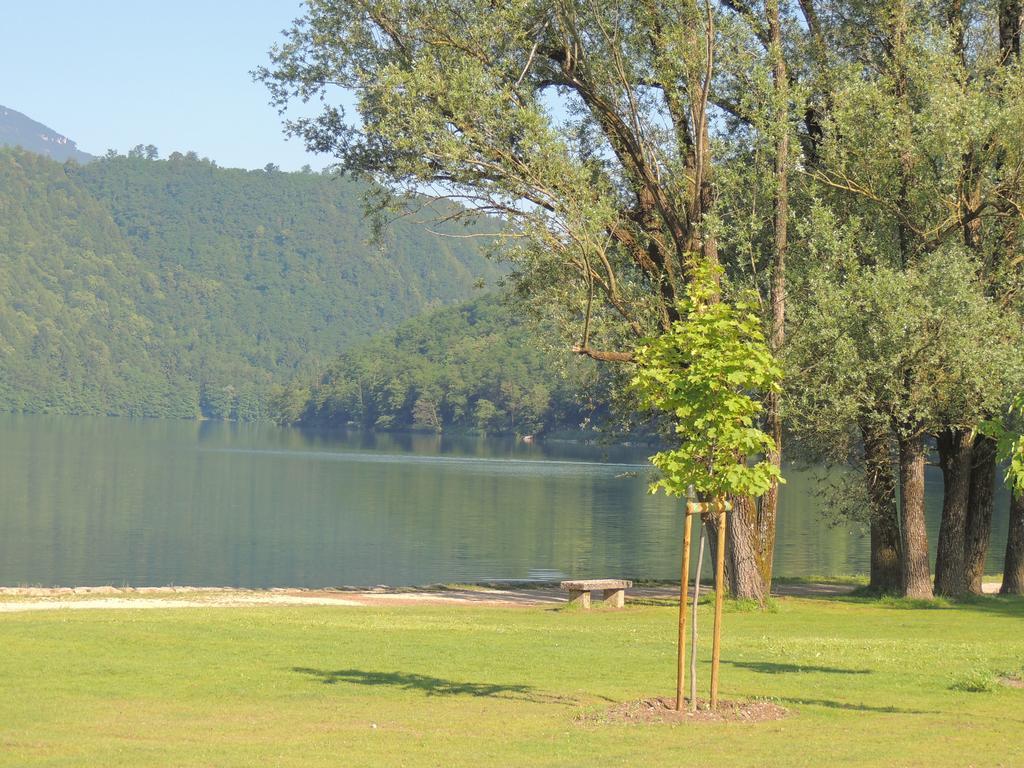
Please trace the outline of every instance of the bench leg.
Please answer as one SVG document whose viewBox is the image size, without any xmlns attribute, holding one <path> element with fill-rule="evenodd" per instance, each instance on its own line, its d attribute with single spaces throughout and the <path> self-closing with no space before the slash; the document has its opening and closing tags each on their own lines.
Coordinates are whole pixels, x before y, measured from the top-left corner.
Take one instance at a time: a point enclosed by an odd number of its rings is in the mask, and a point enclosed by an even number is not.
<svg viewBox="0 0 1024 768">
<path fill-rule="evenodd" d="M 606 604 L 614 608 L 624 608 L 624 589 L 607 589 L 603 591 L 605 605 Z"/>
<path fill-rule="evenodd" d="M 590 609 L 591 605 L 591 593 L 588 591 L 583 591 L 571 590 L 569 597 L 569 602 L 577 604 L 584 609 Z"/>
</svg>

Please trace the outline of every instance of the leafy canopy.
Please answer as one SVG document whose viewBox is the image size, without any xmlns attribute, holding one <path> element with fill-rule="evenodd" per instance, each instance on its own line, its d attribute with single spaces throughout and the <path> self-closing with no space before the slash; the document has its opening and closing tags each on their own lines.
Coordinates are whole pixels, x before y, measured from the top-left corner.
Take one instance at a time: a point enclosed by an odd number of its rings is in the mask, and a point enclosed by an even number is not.
<svg viewBox="0 0 1024 768">
<path fill-rule="evenodd" d="M 1018 432 L 1009 447 L 1009 466 L 1007 474 L 1007 481 L 1017 493 L 1024 493 L 1024 432 Z M 1015 400 L 1014 407 L 1017 416 L 1024 416 L 1024 396 L 1020 396 Z"/>
<path fill-rule="evenodd" d="M 636 350 L 637 368 L 632 384 L 644 407 L 670 415 L 680 446 L 657 454 L 650 460 L 662 473 L 650 491 L 664 490 L 668 495 L 683 496 L 691 484 L 697 492 L 713 497 L 725 495 L 761 495 L 767 491 L 776 477 L 781 480 L 779 469 L 764 457 L 774 448 L 773 438 L 758 426 L 757 420 L 763 409 L 760 395 L 779 391 L 782 371 L 766 343 L 754 301 L 744 297 L 731 303 L 720 300 L 713 270 L 701 267 L 678 306 L 680 318 L 666 333 L 646 341 Z"/>
<path fill-rule="evenodd" d="M 390 193 L 389 203 L 417 208 L 422 194 L 458 199 L 465 207 L 452 218 L 494 216 L 504 223 L 498 253 L 515 266 L 511 278 L 520 299 L 558 322 L 579 353 L 607 361 L 627 362 L 629 349 L 656 328 L 667 329 L 688 277 L 688 253 L 716 259 L 713 238 L 705 238 L 705 216 L 712 212 L 710 136 L 719 114 L 710 98 L 712 74 L 717 72 L 715 10 L 691 0 L 644 3 L 511 0 L 306 0 L 304 12 L 254 76 L 268 86 L 274 104 L 284 110 L 297 103 L 317 103 L 320 114 L 287 119 L 286 128 L 314 150 L 332 154 L 346 172 L 375 179 Z M 339 88 L 351 92 L 355 112 L 348 115 L 338 102 Z"/>
<path fill-rule="evenodd" d="M 981 265 L 960 247 L 944 247 L 904 268 L 860 263 L 872 240 L 857 233 L 862 221 L 855 218 L 832 243 L 826 242 L 828 220 L 805 230 L 814 251 L 801 260 L 789 302 L 795 321 L 787 341 L 786 360 L 790 381 L 788 423 L 797 441 L 811 455 L 831 461 L 845 461 L 857 454 L 861 427 L 870 422 L 905 439 L 939 431 L 945 427 L 972 429 L 988 414 L 999 412 L 1022 382 L 1020 318 L 1004 310 L 988 296 L 976 277 Z"/>
<path fill-rule="evenodd" d="M 1007 462 L 1006 483 L 1015 493 L 1024 494 L 1024 430 L 1019 423 L 1024 416 L 1024 394 L 1019 394 L 1013 401 L 1009 409 L 1008 418 L 1004 421 L 992 419 L 982 422 L 978 430 L 997 441 L 997 455 L 1000 461 Z"/>
</svg>

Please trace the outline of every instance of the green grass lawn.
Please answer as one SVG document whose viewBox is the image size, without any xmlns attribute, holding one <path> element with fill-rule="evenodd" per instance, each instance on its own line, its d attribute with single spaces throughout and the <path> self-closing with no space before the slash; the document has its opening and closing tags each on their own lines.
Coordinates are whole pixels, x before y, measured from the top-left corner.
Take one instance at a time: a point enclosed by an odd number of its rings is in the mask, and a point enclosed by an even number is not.
<svg viewBox="0 0 1024 768">
<path fill-rule="evenodd" d="M 954 607 L 910 610 L 891 600 L 778 599 L 772 612 L 729 611 L 725 617 L 722 681 L 723 698 L 771 697 L 791 711 L 787 720 L 761 723 L 627 724 L 580 719 L 622 701 L 673 693 L 676 613 L 673 607 L 629 606 L 622 612 L 480 607 L 184 609 L 44 612 L 0 615 L 0 765 L 135 766 L 684 766 L 1024 766 L 1024 690 L 991 684 L 996 673 L 1020 672 L 1024 661 L 1024 600 L 989 598 Z M 702 688 L 706 691 L 708 648 L 701 655 Z M 710 609 L 704 605 L 702 621 L 710 638 Z"/>
</svg>

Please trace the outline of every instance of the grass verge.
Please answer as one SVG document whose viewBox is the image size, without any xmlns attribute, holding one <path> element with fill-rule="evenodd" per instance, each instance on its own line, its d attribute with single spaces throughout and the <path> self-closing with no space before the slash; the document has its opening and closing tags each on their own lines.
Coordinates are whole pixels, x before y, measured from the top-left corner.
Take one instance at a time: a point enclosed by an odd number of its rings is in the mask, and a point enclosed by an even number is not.
<svg viewBox="0 0 1024 768">
<path fill-rule="evenodd" d="M 735 766 L 988 766 L 1024 764 L 1020 719 L 1024 690 L 991 683 L 1005 669 L 1019 670 L 1024 653 L 1024 600 L 993 597 L 933 610 L 897 610 L 877 600 L 779 598 L 773 612 L 735 611 L 725 616 L 721 690 L 724 699 L 766 699 L 790 710 L 782 721 L 622 724 L 599 716 L 622 702 L 671 694 L 674 688 L 676 612 L 672 607 L 633 605 L 622 611 L 563 611 L 546 608 L 444 607 L 293 607 L 40 612 L 0 616 L 0 766 L 383 766 L 608 766 L 612 765 Z M 700 692 L 707 693 L 711 606 L 701 606 Z"/>
</svg>

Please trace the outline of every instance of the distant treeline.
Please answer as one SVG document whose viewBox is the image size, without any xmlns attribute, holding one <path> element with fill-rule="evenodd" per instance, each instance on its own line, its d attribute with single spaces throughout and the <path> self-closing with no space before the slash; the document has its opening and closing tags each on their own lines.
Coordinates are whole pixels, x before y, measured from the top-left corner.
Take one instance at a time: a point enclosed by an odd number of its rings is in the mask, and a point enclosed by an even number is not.
<svg viewBox="0 0 1024 768">
<path fill-rule="evenodd" d="M 578 430 L 607 420 L 608 375 L 589 361 L 576 360 L 543 341 L 546 334 L 519 321 L 495 294 L 456 307 L 442 309 L 404 323 L 343 354 L 310 384 L 299 380 L 275 389 L 272 404 L 277 419 L 284 423 L 357 426 L 364 429 L 413 430 L 532 434 L 560 430 Z"/>
<path fill-rule="evenodd" d="M 437 237 L 407 220 L 392 224 L 378 244 L 364 218 L 364 187 L 324 174 L 224 169 L 191 153 L 156 161 L 155 148 L 126 157 L 113 155 L 86 165 L 62 164 L 20 150 L 0 149 L 0 411 L 253 419 L 268 417 L 270 388 L 312 370 L 381 329 L 428 310 L 469 298 L 477 281 L 494 281 L 499 271 L 481 255 L 475 240 Z"/>
</svg>

